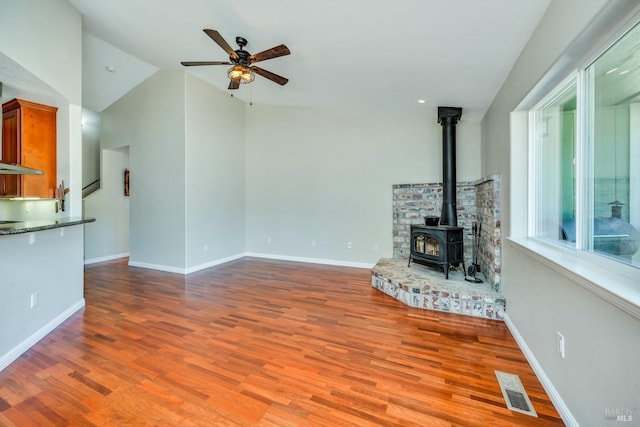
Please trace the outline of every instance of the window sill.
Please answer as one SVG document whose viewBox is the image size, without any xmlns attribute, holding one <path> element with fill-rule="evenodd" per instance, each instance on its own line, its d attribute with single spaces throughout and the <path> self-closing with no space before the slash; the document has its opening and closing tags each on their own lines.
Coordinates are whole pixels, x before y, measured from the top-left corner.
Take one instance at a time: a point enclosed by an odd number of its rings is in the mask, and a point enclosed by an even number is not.
<svg viewBox="0 0 640 427">
<path fill-rule="evenodd" d="M 624 271 L 628 270 L 628 275 L 617 271 L 621 269 L 618 263 L 604 259 L 597 255 L 584 252 L 578 252 L 531 238 L 507 238 L 508 244 L 515 249 L 533 258 L 574 282 L 578 284 L 640 320 L 640 271 L 630 267 L 622 266 Z"/>
</svg>

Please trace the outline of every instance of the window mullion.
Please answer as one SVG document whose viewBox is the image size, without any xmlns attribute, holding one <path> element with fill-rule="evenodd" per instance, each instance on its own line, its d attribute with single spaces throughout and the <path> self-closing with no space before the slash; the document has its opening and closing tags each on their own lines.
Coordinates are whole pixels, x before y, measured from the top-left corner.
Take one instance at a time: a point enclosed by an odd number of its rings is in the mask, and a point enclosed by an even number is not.
<svg viewBox="0 0 640 427">
<path fill-rule="evenodd" d="M 587 180 L 585 175 L 587 159 L 587 137 L 588 133 L 585 126 L 589 121 L 586 116 L 589 109 L 587 105 L 587 87 L 586 74 L 584 70 L 579 70 L 577 74 L 576 108 L 575 151 L 574 165 L 575 169 L 576 219 L 576 250 L 585 250 L 585 236 L 586 229 L 585 212 L 588 205 L 588 199 L 591 192 L 587 187 Z"/>
<path fill-rule="evenodd" d="M 528 163 L 528 190 L 529 194 L 528 207 L 528 236 L 538 236 L 537 226 L 538 218 L 537 212 L 538 208 L 538 171 L 539 143 L 537 138 L 538 130 L 537 128 L 538 124 L 537 118 L 538 114 L 538 110 L 531 110 L 529 113 L 529 119 L 528 138 L 532 143 L 529 144 Z"/>
</svg>

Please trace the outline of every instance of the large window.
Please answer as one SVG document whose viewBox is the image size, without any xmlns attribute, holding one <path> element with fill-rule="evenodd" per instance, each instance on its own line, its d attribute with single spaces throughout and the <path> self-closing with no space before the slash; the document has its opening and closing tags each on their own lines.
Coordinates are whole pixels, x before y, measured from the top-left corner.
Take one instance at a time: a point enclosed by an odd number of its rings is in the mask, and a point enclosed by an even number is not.
<svg viewBox="0 0 640 427">
<path fill-rule="evenodd" d="M 540 106 L 533 110 L 535 149 L 535 179 L 537 183 L 537 190 L 535 194 L 536 218 L 535 231 L 537 236 L 562 242 L 575 247 L 575 220 L 576 216 L 575 181 L 575 170 L 574 165 L 576 141 L 575 137 L 576 123 L 576 81 L 574 77 L 567 83 L 563 84 L 543 101 Z"/>
<path fill-rule="evenodd" d="M 534 219 L 531 225 L 535 236 L 580 250 L 593 252 L 636 267 L 640 267 L 640 146 L 640 28 L 638 24 L 590 65 L 562 84 L 538 104 L 531 112 L 532 134 L 532 154 Z"/>
</svg>

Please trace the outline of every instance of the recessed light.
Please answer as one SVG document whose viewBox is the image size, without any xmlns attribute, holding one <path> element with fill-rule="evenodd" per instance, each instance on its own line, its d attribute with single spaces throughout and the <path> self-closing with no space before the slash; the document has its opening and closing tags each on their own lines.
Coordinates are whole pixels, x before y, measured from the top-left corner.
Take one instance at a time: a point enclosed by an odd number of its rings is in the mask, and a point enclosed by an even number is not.
<svg viewBox="0 0 640 427">
<path fill-rule="evenodd" d="M 418 103 L 423 104 L 426 102 L 424 99 L 420 99 L 419 98 Z"/>
<path fill-rule="evenodd" d="M 622 75 L 627 74 L 630 70 L 628 69 L 623 71 L 622 71 L 618 74 Z"/>
<path fill-rule="evenodd" d="M 618 70 L 619 68 L 620 67 L 617 67 L 613 68 L 606 72 L 606 74 L 610 74 Z"/>
</svg>

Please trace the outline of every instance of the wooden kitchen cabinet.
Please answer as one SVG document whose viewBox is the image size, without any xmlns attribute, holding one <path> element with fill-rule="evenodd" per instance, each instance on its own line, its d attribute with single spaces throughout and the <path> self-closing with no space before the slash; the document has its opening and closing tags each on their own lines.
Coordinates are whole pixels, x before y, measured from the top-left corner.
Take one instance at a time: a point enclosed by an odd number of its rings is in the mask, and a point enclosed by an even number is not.
<svg viewBox="0 0 640 427">
<path fill-rule="evenodd" d="M 3 104 L 2 143 L 2 161 L 6 163 L 14 163 L 31 168 L 44 171 L 44 175 L 0 175 L 0 195 L 6 196 L 53 198 L 57 180 L 56 114 L 57 108 L 18 99 L 14 99 Z"/>
</svg>

